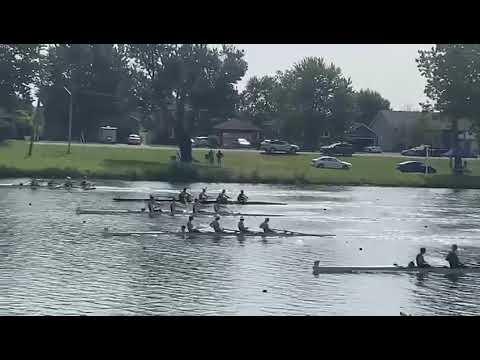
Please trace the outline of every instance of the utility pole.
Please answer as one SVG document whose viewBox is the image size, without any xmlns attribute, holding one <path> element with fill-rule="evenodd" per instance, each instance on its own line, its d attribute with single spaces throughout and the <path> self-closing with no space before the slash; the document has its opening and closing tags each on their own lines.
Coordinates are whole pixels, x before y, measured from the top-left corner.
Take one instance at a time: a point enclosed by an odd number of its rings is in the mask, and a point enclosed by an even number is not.
<svg viewBox="0 0 480 360">
<path fill-rule="evenodd" d="M 38 98 L 37 100 L 37 105 L 34 110 L 32 120 L 32 132 L 30 140 L 29 148 L 27 156 L 30 157 L 32 156 L 33 148 L 33 143 L 37 133 L 37 113 L 39 109 L 40 104 L 40 100 Z"/>
<path fill-rule="evenodd" d="M 70 98 L 69 109 L 69 120 L 68 139 L 68 143 L 67 154 L 70 154 L 71 152 L 71 135 L 72 125 L 73 105 L 73 97 L 71 92 L 64 86 L 65 91 L 69 94 Z"/>
</svg>

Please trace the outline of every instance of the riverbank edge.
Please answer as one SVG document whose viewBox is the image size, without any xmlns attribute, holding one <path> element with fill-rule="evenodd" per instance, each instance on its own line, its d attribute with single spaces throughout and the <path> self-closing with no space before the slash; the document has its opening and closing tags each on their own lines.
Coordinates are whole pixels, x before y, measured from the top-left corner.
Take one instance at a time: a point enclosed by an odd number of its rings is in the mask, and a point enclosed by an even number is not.
<svg viewBox="0 0 480 360">
<path fill-rule="evenodd" d="M 302 174 L 284 178 L 270 177 L 263 177 L 256 172 L 250 175 L 235 175 L 226 169 L 216 168 L 212 171 L 200 171 L 193 166 L 178 165 L 173 163 L 163 172 L 149 172 L 140 174 L 134 171 L 127 173 L 99 173 L 69 168 L 51 168 L 35 170 L 20 169 L 13 167 L 0 166 L 0 179 L 13 178 L 28 178 L 32 177 L 50 179 L 61 179 L 68 176 L 78 179 L 86 175 L 89 179 L 108 180 L 139 181 L 161 181 L 175 183 L 209 182 L 218 183 L 235 183 L 291 185 L 349 186 L 371 186 L 375 187 L 410 188 L 480 189 L 480 182 L 475 184 L 478 177 L 465 175 L 447 177 L 448 181 L 437 180 L 434 176 L 425 178 L 425 184 L 403 182 L 399 184 L 387 182 L 327 181 L 312 181 L 305 178 Z"/>
</svg>

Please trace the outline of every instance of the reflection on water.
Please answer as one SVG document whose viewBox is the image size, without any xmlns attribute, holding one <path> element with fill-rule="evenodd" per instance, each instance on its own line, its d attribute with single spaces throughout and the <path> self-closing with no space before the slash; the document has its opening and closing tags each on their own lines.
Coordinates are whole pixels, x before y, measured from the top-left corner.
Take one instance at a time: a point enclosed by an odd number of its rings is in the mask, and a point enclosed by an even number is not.
<svg viewBox="0 0 480 360">
<path fill-rule="evenodd" d="M 150 193 L 171 194 L 186 185 L 155 182 L 130 182 L 104 181 L 93 192 L 16 189 L 0 188 L 0 314 L 140 314 L 279 315 L 398 315 L 400 311 L 416 315 L 478 314 L 480 275 L 449 277 L 439 274 L 321 274 L 313 277 L 311 269 L 314 259 L 325 265 L 372 265 L 405 264 L 412 260 L 421 246 L 427 247 L 427 261 L 434 265 L 445 265 L 444 258 L 450 244 L 457 243 L 466 262 L 479 262 L 480 255 L 478 223 L 480 219 L 480 191 L 469 190 L 310 186 L 306 187 L 230 184 L 189 184 L 195 194 L 207 185 L 212 195 L 224 188 L 232 194 L 243 188 L 251 199 L 288 202 L 289 206 L 249 206 L 233 208 L 243 212 L 281 214 L 286 216 L 270 219 L 273 227 L 316 233 L 335 233 L 336 238 L 197 238 L 184 240 L 178 237 L 165 235 L 104 238 L 100 232 L 107 225 L 110 229 L 147 231 L 153 229 L 177 230 L 187 220 L 182 216 L 150 218 L 145 214 L 119 215 L 75 215 L 75 208 L 138 209 L 145 205 L 137 203 L 116 203 L 111 200 L 114 196 L 135 197 Z M 225 228 L 234 228 L 238 219 L 224 216 L 222 222 Z M 256 229 L 263 218 L 247 217 L 246 226 Z M 196 218 L 197 226 L 208 227 L 210 218 Z"/>
</svg>

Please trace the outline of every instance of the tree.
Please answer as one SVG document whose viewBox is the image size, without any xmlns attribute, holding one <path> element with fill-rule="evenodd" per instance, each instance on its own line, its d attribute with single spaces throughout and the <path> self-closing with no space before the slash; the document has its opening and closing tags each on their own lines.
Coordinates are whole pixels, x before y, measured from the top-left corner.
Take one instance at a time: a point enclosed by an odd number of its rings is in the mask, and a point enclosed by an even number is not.
<svg viewBox="0 0 480 360">
<path fill-rule="evenodd" d="M 129 53 L 132 59 L 132 69 L 137 80 L 135 94 L 145 112 L 159 110 L 163 111 L 174 106 L 175 130 L 176 141 L 180 149 L 182 161 L 189 162 L 193 159 L 190 138 L 195 126 L 201 125 L 200 116 L 201 110 L 206 110 L 213 114 L 228 114 L 234 111 L 239 99 L 234 86 L 245 74 L 248 65 L 243 59 L 244 53 L 232 46 L 224 45 L 219 49 L 203 44 L 134 44 L 129 46 Z"/>
<path fill-rule="evenodd" d="M 362 89 L 355 93 L 355 101 L 356 121 L 364 124 L 368 126 L 372 121 L 379 111 L 384 110 L 390 110 L 390 102 L 382 97 L 378 92 L 368 89 L 364 90 Z"/>
<path fill-rule="evenodd" d="M 433 104 L 421 104 L 426 110 L 431 109 L 439 111 L 451 121 L 452 127 L 452 141 L 455 154 L 455 174 L 462 170 L 462 160 L 458 151 L 458 119 L 465 117 L 471 119 L 478 125 L 480 121 L 480 44 L 438 44 L 429 50 L 419 50 L 419 56 L 416 60 L 419 71 L 426 79 L 427 83 L 424 91 L 428 98 L 433 101 Z"/>
<path fill-rule="evenodd" d="M 278 114 L 279 110 L 277 94 L 281 85 L 279 82 L 277 77 L 268 76 L 258 77 L 254 76 L 248 80 L 245 90 L 241 94 L 242 103 L 241 106 L 241 111 L 258 126 L 262 126 L 266 122 L 272 121 Z"/>
<path fill-rule="evenodd" d="M 322 58 L 307 57 L 291 69 L 279 74 L 284 91 L 283 98 L 289 104 L 283 108 L 287 112 L 296 111 L 302 114 L 304 126 L 304 142 L 306 146 L 313 149 L 317 147 L 321 130 L 326 130 L 335 136 L 342 136 L 353 116 L 353 92 L 350 79 L 344 77 L 340 69 L 333 64 L 327 65 Z"/>
</svg>

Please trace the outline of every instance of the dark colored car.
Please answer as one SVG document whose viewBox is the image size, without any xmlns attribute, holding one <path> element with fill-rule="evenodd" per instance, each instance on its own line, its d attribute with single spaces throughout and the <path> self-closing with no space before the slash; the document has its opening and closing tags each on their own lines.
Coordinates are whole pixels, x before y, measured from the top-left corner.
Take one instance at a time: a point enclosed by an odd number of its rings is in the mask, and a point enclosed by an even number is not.
<svg viewBox="0 0 480 360">
<path fill-rule="evenodd" d="M 402 172 L 417 173 L 425 173 L 426 171 L 426 167 L 424 163 L 417 161 L 408 161 L 397 164 L 396 169 Z M 436 173 L 436 169 L 430 166 L 428 166 L 427 173 Z"/>
<path fill-rule="evenodd" d="M 420 146 L 409 149 L 401 151 L 401 155 L 408 156 L 418 156 L 425 157 L 426 155 L 426 151 L 427 147 L 425 146 Z M 449 149 L 431 148 L 428 151 L 428 155 L 431 157 L 437 157 L 444 156 L 444 155 L 448 150 Z"/>
<path fill-rule="evenodd" d="M 351 156 L 354 152 L 353 145 L 343 142 L 338 142 L 340 143 L 336 143 L 326 146 L 322 146 L 320 150 L 323 154 L 331 156 L 338 155 L 347 156 Z"/>
</svg>

